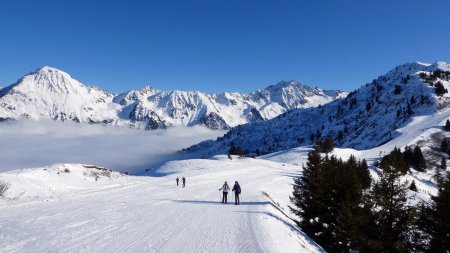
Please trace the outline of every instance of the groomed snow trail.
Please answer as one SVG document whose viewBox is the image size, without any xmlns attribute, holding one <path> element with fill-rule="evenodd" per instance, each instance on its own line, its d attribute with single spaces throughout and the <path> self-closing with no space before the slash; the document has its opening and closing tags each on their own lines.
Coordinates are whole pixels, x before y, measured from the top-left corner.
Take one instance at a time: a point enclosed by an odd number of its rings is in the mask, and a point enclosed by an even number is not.
<svg viewBox="0 0 450 253">
<path fill-rule="evenodd" d="M 293 222 L 286 217 L 288 198 L 291 193 L 292 175 L 299 172 L 301 167 L 257 159 L 229 159 L 221 157 L 214 160 L 188 160 L 168 163 L 159 170 L 169 175 L 159 177 L 129 177 L 128 183 L 122 181 L 119 187 L 100 188 L 95 191 L 70 193 L 55 199 L 39 199 L 34 201 L 20 202 L 9 201 L 0 206 L 0 251 L 5 252 L 319 252 L 323 251 L 296 228 Z M 231 187 L 236 179 L 240 182 L 242 189 L 242 198 L 241 205 L 235 206 L 233 194 L 229 194 L 229 204 L 220 204 L 221 194 L 218 190 L 226 179 Z M 186 189 L 175 185 L 175 177 L 187 177 Z M 279 205 L 261 193 L 266 192 Z"/>
</svg>

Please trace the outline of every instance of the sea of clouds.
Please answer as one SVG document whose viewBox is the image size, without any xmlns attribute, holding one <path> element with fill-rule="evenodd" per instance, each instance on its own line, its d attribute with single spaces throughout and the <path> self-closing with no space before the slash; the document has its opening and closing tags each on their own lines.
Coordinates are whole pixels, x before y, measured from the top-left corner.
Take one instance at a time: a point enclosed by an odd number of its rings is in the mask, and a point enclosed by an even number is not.
<svg viewBox="0 0 450 253">
<path fill-rule="evenodd" d="M 216 131 L 201 127 L 176 127 L 165 130 L 146 131 L 121 127 L 80 124 L 69 122 L 41 121 L 21 120 L 23 121 L 0 122 L 0 172 L 18 169 L 40 167 L 57 163 L 75 163 L 92 164 L 130 173 L 138 173 L 144 170 L 154 168 L 169 160 L 179 159 L 181 155 L 177 151 L 204 140 L 213 139 L 224 134 L 224 131 Z"/>
</svg>

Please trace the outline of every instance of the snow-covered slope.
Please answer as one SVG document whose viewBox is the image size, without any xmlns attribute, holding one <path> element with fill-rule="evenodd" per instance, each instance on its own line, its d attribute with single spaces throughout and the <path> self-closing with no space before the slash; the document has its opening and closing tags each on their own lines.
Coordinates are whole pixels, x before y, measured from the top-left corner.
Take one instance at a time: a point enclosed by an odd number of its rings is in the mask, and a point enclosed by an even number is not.
<svg viewBox="0 0 450 253">
<path fill-rule="evenodd" d="M 111 171 L 111 178 L 102 176 L 96 181 L 89 173 L 103 170 L 85 168 L 80 165 L 57 165 L 45 168 L 4 173 L 0 173 L 0 180 L 11 182 L 11 193 L 7 194 L 6 200 L 0 198 L 0 250 L 6 252 L 224 252 L 325 252 L 300 231 L 289 217 L 288 194 L 291 190 L 291 175 L 298 172 L 298 166 L 264 160 L 236 158 L 232 160 L 222 156 L 209 160 L 187 160 L 167 163 L 157 172 L 166 174 L 160 177 L 136 176 L 125 176 Z M 237 179 L 242 187 L 242 196 L 241 205 L 221 204 L 219 200 L 221 194 L 218 190 L 226 179 L 231 184 Z M 175 178 L 183 176 L 187 178 L 186 188 L 176 187 Z M 33 200 L 24 196 L 36 196 Z M 229 195 L 229 200 L 233 203 L 233 197 Z"/>
<path fill-rule="evenodd" d="M 34 200 L 40 200 L 57 199 L 69 195 L 78 194 L 82 192 L 89 192 L 116 187 L 127 183 L 127 175 L 119 172 L 115 172 L 109 169 L 92 165 L 74 164 L 56 164 L 47 167 L 39 168 L 17 170 L 0 173 L 0 180 L 3 182 L 8 182 L 10 185 L 5 195 L 6 200 L 17 202 L 26 202 Z"/>
<path fill-rule="evenodd" d="M 437 71 L 450 71 L 450 65 L 443 62 L 427 64 L 417 62 L 402 65 L 381 76 L 357 90 L 348 94 L 346 98 L 339 99 L 330 103 L 314 108 L 291 110 L 271 120 L 243 125 L 235 127 L 216 141 L 207 141 L 194 146 L 188 149 L 209 155 L 227 152 L 231 145 L 242 147 L 247 153 L 263 154 L 304 145 L 312 144 L 314 139 L 330 136 L 341 147 L 348 147 L 358 149 L 366 149 L 378 146 L 391 140 L 400 135 L 400 128 L 408 128 L 412 122 L 419 120 L 429 123 L 429 127 L 436 127 L 436 120 L 431 120 L 437 112 L 442 112 L 450 110 L 449 101 L 450 95 L 437 96 L 435 92 L 436 88 L 430 84 L 441 83 L 450 91 L 450 83 L 447 73 L 436 78 Z M 443 120 L 448 116 L 444 113 Z M 430 76 L 436 76 L 430 81 Z"/>
<path fill-rule="evenodd" d="M 69 74 L 51 67 L 44 67 L 25 76 L 14 84 L 0 90 L 0 119 L 30 118 L 37 120 L 42 118 L 58 120 L 69 120 L 80 122 L 122 125 L 146 129 L 159 129 L 171 126 L 186 126 L 203 125 L 212 129 L 224 129 L 246 123 L 270 119 L 290 109 L 312 107 L 327 103 L 339 97 L 345 97 L 346 93 L 337 91 L 326 91 L 319 89 L 314 89 L 295 81 L 283 82 L 249 94 L 239 93 L 204 93 L 197 91 L 162 91 L 147 87 L 141 90 L 133 90 L 117 95 L 111 94 L 104 90 L 93 87 L 89 87 L 72 78 Z"/>
</svg>

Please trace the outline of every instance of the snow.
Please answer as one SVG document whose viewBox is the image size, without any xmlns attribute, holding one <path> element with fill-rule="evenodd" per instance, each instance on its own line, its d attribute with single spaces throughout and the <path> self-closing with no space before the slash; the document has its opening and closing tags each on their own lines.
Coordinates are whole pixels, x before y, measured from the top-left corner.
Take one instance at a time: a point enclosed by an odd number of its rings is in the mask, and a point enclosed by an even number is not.
<svg viewBox="0 0 450 253">
<path fill-rule="evenodd" d="M 0 248 L 6 252 L 273 252 L 325 252 L 301 232 L 290 218 L 288 193 L 291 192 L 292 175 L 299 173 L 299 166 L 279 163 L 261 159 L 240 159 L 236 157 L 231 161 L 223 155 L 213 159 L 187 160 L 166 163 L 157 172 L 165 176 L 128 176 L 116 173 L 117 177 L 102 177 L 97 182 L 91 177 L 85 175 L 84 171 L 98 169 L 87 169 L 78 164 L 66 164 L 34 169 L 1 173 L 0 178 L 11 182 L 11 189 L 4 200 L 0 202 Z M 226 179 L 231 182 L 238 180 L 242 187 L 242 201 L 240 205 L 218 203 L 221 194 L 218 190 Z M 176 187 L 174 178 L 183 176 L 187 177 L 186 188 Z M 64 168 L 70 168 L 70 173 L 63 173 Z"/>
<path fill-rule="evenodd" d="M 324 138 L 329 136 L 341 147 L 363 150 L 370 149 L 382 145 L 402 134 L 403 128 L 408 129 L 416 124 L 414 121 L 421 120 L 427 122 L 428 127 L 437 128 L 437 122 L 433 119 L 435 112 L 444 112 L 450 108 L 450 93 L 445 94 L 441 97 L 436 96 L 434 87 L 426 83 L 420 78 L 420 73 L 446 69 L 450 68 L 448 64 L 441 62 L 428 65 L 417 63 L 410 63 L 398 66 L 370 83 L 351 93 L 345 99 L 338 99 L 318 107 L 293 109 L 267 121 L 250 123 L 232 128 L 227 134 L 215 141 L 207 141 L 191 147 L 190 151 L 202 153 L 207 156 L 223 153 L 232 145 L 237 145 L 249 153 L 259 153 L 264 154 L 312 144 L 312 138 Z M 445 88 L 450 89 L 450 81 L 441 80 Z M 401 92 L 397 94 L 395 90 L 397 86 L 401 87 Z M 441 118 L 448 117 L 448 113 Z M 341 132 L 342 139 L 338 137 Z M 415 102 L 410 102 L 413 97 Z"/>
<path fill-rule="evenodd" d="M 46 66 L 23 77 L 14 84 L 0 90 L 0 119 L 16 119 L 27 118 L 37 120 L 46 119 L 125 126 L 147 130 L 162 129 L 172 126 L 190 126 L 202 125 L 214 129 L 223 129 L 251 122 L 270 119 L 292 108 L 307 108 L 330 102 L 339 97 L 346 96 L 345 92 L 314 89 L 294 81 L 280 83 L 270 87 L 247 94 L 241 93 L 206 93 L 198 91 L 161 91 L 148 86 L 140 90 L 132 90 L 116 95 L 99 88 L 86 86 L 61 70 Z M 211 114 L 218 115 L 211 118 Z"/>
<path fill-rule="evenodd" d="M 163 92 L 148 88 L 111 97 L 113 103 L 122 107 L 122 121 L 130 113 L 149 121 L 167 117 L 164 108 L 183 109 L 179 111 L 174 110 L 168 124 L 191 124 L 207 113 L 216 110 L 226 122 L 245 122 L 241 117 L 252 105 L 244 98 L 251 96 L 263 117 L 280 116 L 268 121 L 238 126 L 216 141 L 208 141 L 196 146 L 190 155 L 200 157 L 211 155 L 209 159 L 193 159 L 168 162 L 158 168 L 131 176 L 81 164 L 56 164 L 51 166 L 0 173 L 0 180 L 10 183 L 10 188 L 0 202 L 0 248 L 7 252 L 257 252 L 325 252 L 296 227 L 293 215 L 289 209 L 293 178 L 300 176 L 310 148 L 300 137 L 308 138 L 320 126 L 324 134 L 334 135 L 345 126 L 349 126 L 349 133 L 331 154 L 344 159 L 354 155 L 359 159 L 367 159 L 373 179 L 378 179 L 379 170 L 374 163 L 396 147 L 403 148 L 407 145 L 420 145 L 423 151 L 432 152 L 436 145 L 434 138 L 438 134 L 448 138 L 450 134 L 442 131 L 442 125 L 450 117 L 449 94 L 436 98 L 433 88 L 419 79 L 419 73 L 433 71 L 437 69 L 450 70 L 450 66 L 443 62 L 428 64 L 415 62 L 399 66 L 353 93 L 348 99 L 357 99 L 353 108 L 341 99 L 318 108 L 292 110 L 284 114 L 285 108 L 297 108 L 293 97 L 301 98 L 296 92 L 307 92 L 314 89 L 304 87 L 300 90 L 292 88 L 302 86 L 295 82 L 283 82 L 248 95 L 239 93 L 207 94 L 196 92 Z M 410 203 L 428 202 L 437 192 L 432 170 L 421 172 L 412 170 L 401 178 L 402 182 L 415 180 L 418 192 L 409 191 Z M 245 148 L 264 147 L 276 151 L 257 158 L 240 158 L 233 156 L 231 161 L 223 154 L 233 142 Z M 218 190 L 226 180 L 232 185 L 236 179 L 242 187 L 242 205 L 220 204 L 221 194 Z M 426 96 L 425 102 L 413 107 L 414 113 L 404 117 L 395 116 L 396 110 L 403 110 L 413 94 L 418 101 L 421 94 Z M 187 187 L 183 188 L 175 186 L 175 177 L 187 177 Z M 55 86 L 47 92 L 61 89 L 78 89 L 77 84 L 70 86 Z M 402 83 L 402 94 L 394 94 L 394 86 Z M 337 107 L 346 105 L 342 116 L 336 115 Z M 444 86 L 450 90 L 450 82 L 443 80 Z M 411 76 L 407 83 L 401 82 L 406 75 Z M 366 110 L 366 102 L 372 102 L 372 108 Z M 146 118 L 151 112 L 155 113 L 153 119 Z M 313 98 L 311 106 L 321 99 Z M 315 91 L 330 95 L 331 91 Z M 374 96 L 378 96 L 379 101 L 373 103 Z M 191 111 L 188 106 L 196 106 Z"/>
</svg>

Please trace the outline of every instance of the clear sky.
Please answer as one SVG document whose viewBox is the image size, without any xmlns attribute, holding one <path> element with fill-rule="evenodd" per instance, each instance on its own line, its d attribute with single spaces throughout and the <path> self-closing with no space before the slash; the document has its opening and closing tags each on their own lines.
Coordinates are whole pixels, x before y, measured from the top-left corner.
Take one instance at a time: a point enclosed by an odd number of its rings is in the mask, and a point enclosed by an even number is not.
<svg viewBox="0 0 450 253">
<path fill-rule="evenodd" d="M 69 73 L 81 82 L 105 88 L 113 92 L 117 92 L 149 85 L 159 89 L 170 90 L 176 89 L 210 91 L 250 91 L 265 87 L 278 81 L 295 79 L 303 83 L 328 89 L 353 90 L 400 64 L 413 61 L 432 62 L 439 60 L 450 62 L 450 0 L 340 0 L 321 1 L 245 0 L 204 0 L 118 1 L 70 0 L 20 0 L 8 1 L 0 1 L 0 86 L 9 85 L 25 74 L 45 65 L 53 66 Z"/>
</svg>

